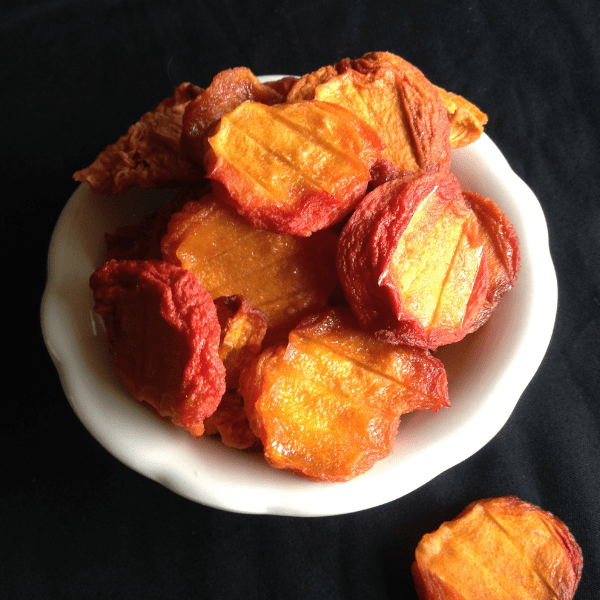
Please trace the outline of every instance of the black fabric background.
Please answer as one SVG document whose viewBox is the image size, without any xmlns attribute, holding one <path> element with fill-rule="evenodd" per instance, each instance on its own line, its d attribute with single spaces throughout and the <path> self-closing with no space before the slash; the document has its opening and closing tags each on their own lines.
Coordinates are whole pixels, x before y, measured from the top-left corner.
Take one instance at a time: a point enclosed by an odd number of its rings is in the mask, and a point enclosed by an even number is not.
<svg viewBox="0 0 600 600">
<path fill-rule="evenodd" d="M 600 6 L 596 0 L 506 0 L 396 1 L 369 0 L 176 2 L 172 0 L 10 1 L 0 8 L 0 77 L 3 274 L 3 344 L 9 351 L 5 365 L 1 425 L 2 489 L 0 496 L 0 595 L 4 598 L 116 599 L 163 598 L 325 600 L 416 598 L 409 569 L 417 541 L 476 498 L 514 494 L 558 515 L 570 528 L 584 551 L 583 576 L 576 599 L 596 600 L 600 586 L 600 320 L 600 118 L 597 106 L 600 90 Z M 218 70 L 244 64 L 258 74 L 301 73 L 372 50 L 391 50 L 417 65 L 434 83 L 466 96 L 490 115 L 487 132 L 538 198 L 546 215 L 559 287 L 558 313 L 552 341 L 542 365 L 500 433 L 478 453 L 407 496 L 377 508 L 349 515 L 313 519 L 231 514 L 192 503 L 122 465 L 90 436 L 69 406 L 42 338 L 38 314 L 46 276 L 46 255 L 54 225 L 76 185 L 71 176 L 186 79 L 205 87 Z"/>
</svg>

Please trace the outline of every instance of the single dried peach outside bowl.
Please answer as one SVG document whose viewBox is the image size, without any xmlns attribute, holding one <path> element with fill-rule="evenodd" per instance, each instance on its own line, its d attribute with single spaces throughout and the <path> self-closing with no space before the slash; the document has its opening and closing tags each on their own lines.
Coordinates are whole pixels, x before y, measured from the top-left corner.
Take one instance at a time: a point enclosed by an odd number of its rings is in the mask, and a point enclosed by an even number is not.
<svg viewBox="0 0 600 600">
<path fill-rule="evenodd" d="M 504 296 L 486 325 L 460 342 L 439 349 L 437 355 L 447 367 L 451 408 L 403 415 L 393 452 L 364 474 L 344 483 L 315 482 L 269 466 L 261 453 L 233 449 L 212 438 L 194 439 L 189 433 L 158 417 L 152 410 L 131 398 L 118 378 L 108 353 L 101 322 L 94 313 L 89 277 L 104 260 L 104 233 L 122 225 L 133 224 L 173 195 L 173 191 L 149 192 L 136 189 L 121 197 L 94 196 L 85 183 L 79 186 L 67 203 L 57 223 L 49 249 L 47 286 L 42 300 L 41 319 L 44 338 L 71 407 L 95 439 L 125 465 L 186 498 L 211 507 L 241 513 L 311 516 L 342 514 L 367 509 L 401 498 L 477 452 L 503 427 L 540 364 L 550 341 L 557 309 L 557 282 L 549 250 L 547 227 L 541 206 L 532 191 L 513 171 L 492 140 L 485 134 L 476 142 L 453 152 L 452 169 L 464 189 L 487 196 L 497 203 L 513 224 L 520 239 L 522 265 L 515 287 Z"/>
</svg>

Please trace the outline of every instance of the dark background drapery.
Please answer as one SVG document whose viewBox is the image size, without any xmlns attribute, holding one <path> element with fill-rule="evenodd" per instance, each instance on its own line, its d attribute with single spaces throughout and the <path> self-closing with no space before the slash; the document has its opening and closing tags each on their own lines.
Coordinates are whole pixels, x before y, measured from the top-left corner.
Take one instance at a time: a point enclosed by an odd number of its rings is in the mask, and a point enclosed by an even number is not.
<svg viewBox="0 0 600 600">
<path fill-rule="evenodd" d="M 2 238 L 4 242 L 4 344 L 8 348 L 1 441 L 4 483 L 0 501 L 1 596 L 7 598 L 54 598 L 353 599 L 416 598 L 409 569 L 418 540 L 477 498 L 513 494 L 553 512 L 568 525 L 584 551 L 583 577 L 576 599 L 595 599 L 600 582 L 600 319 L 600 119 L 596 104 L 600 91 L 600 6 L 593 0 L 405 2 L 361 1 L 281 2 L 177 2 L 162 0 L 35 1 L 5 2 L 0 10 L 0 109 L 2 113 Z M 557 321 L 545 359 L 500 434 L 473 456 L 402 499 L 362 512 L 332 517 L 304 518 L 232 514 L 192 503 L 122 465 L 91 437 L 69 406 L 42 338 L 39 317 L 50 237 L 61 210 L 76 187 L 71 177 L 184 80 L 206 86 L 219 70 L 244 64 L 258 74 L 301 74 L 346 57 L 354 58 L 373 50 L 389 50 L 414 63 L 435 83 L 469 98 L 490 116 L 486 131 L 515 170 L 537 195 L 546 216 L 559 289 Z"/>
</svg>

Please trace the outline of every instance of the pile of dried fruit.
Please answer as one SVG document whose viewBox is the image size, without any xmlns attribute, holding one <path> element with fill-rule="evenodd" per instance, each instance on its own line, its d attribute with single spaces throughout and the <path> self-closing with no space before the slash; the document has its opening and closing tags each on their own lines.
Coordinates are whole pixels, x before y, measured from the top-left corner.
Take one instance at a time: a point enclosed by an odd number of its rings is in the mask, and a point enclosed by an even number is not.
<svg viewBox="0 0 600 600">
<path fill-rule="evenodd" d="M 97 310 L 105 322 L 110 355 L 131 396 L 150 405 L 195 436 L 220 435 L 223 443 L 238 448 L 261 449 L 270 464 L 315 480 L 344 481 L 359 475 L 390 453 L 403 413 L 449 406 L 446 372 L 432 351 L 442 345 L 456 342 L 485 323 L 501 298 L 514 284 L 519 270 L 519 241 L 507 218 L 493 201 L 462 189 L 451 171 L 451 151 L 479 138 L 488 117 L 464 98 L 434 86 L 417 68 L 392 53 L 374 52 L 355 60 L 346 59 L 302 76 L 262 82 L 244 66 L 220 72 L 206 89 L 185 83 L 74 177 L 101 194 L 123 194 L 134 185 L 145 189 L 177 187 L 175 198 L 137 225 L 107 233 L 107 262 L 90 277 Z"/>
</svg>

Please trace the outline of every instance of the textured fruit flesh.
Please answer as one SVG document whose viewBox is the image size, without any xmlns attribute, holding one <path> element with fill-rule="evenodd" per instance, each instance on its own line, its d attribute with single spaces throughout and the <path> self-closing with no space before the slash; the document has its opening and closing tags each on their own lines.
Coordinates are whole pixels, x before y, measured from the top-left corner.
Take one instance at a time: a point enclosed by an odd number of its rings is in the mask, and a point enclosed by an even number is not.
<svg viewBox="0 0 600 600">
<path fill-rule="evenodd" d="M 318 131 L 323 131 L 323 115 L 316 111 L 307 112 L 302 120 L 295 118 L 289 109 L 289 117 L 284 119 L 270 118 L 266 108 L 256 106 L 252 117 L 260 126 L 249 128 L 246 114 L 231 115 L 223 121 L 218 134 L 210 139 L 211 146 L 218 151 L 223 158 L 239 166 L 267 193 L 264 197 L 273 203 L 293 204 L 295 200 L 295 190 L 314 185 L 329 193 L 334 193 L 337 180 L 331 177 L 331 169 L 339 169 L 339 177 L 343 179 L 346 172 L 351 175 L 360 170 L 366 178 L 365 168 L 356 156 L 340 157 L 340 152 L 330 146 L 329 141 L 318 135 Z M 269 147 L 269 152 L 264 152 L 264 147 Z M 306 134 L 307 129 L 312 133 Z"/>
<path fill-rule="evenodd" d="M 202 165 L 205 150 L 204 139 L 206 133 L 210 127 L 226 114 L 244 102 L 250 100 L 267 104 L 275 104 L 282 101 L 283 97 L 271 87 L 260 82 L 250 69 L 243 67 L 237 67 L 219 72 L 214 78 L 209 87 L 204 90 L 191 102 L 187 105 L 183 117 L 181 143 L 184 150 Z"/>
<path fill-rule="evenodd" d="M 572 598 L 581 576 L 582 559 L 580 550 L 566 526 L 553 515 L 514 497 L 504 497 L 473 502 L 458 518 L 443 524 L 435 533 L 425 535 L 417 547 L 413 568 L 420 598 L 458 598 L 462 600 L 479 600 L 486 598 L 513 600 L 568 600 Z"/>
<path fill-rule="evenodd" d="M 458 329 L 462 325 L 480 268 L 483 254 L 483 240 L 476 230 L 474 216 L 464 203 L 446 202 L 433 191 L 420 203 L 399 241 L 392 259 L 388 277 L 400 291 L 403 308 L 417 318 L 426 329 L 439 328 Z"/>
<path fill-rule="evenodd" d="M 234 205 L 253 225 L 284 233 L 305 235 L 328 226 L 340 219 L 351 210 L 362 197 L 371 178 L 370 168 L 380 156 L 383 146 L 381 139 L 369 126 L 341 107 L 315 101 L 271 106 L 248 101 L 223 117 L 214 132 L 207 138 L 210 148 L 205 157 L 206 172 L 220 198 Z"/>
<path fill-rule="evenodd" d="M 338 236 L 331 230 L 317 232 L 309 237 L 282 235 L 253 227 L 240 217 L 234 209 L 220 202 L 212 196 L 206 196 L 200 201 L 191 201 L 171 219 L 167 236 L 163 240 L 163 253 L 166 259 L 193 272 L 212 297 L 240 295 L 248 299 L 252 307 L 264 313 L 272 333 L 278 330 L 288 330 L 306 315 L 324 308 L 335 285 L 335 249 Z"/>
<path fill-rule="evenodd" d="M 251 425 L 263 442 L 267 459 L 273 466 L 294 471 L 314 479 L 334 481 L 345 481 L 365 471 L 391 451 L 401 415 L 415 410 L 436 409 L 447 404 L 447 383 L 443 365 L 427 351 L 406 347 L 396 347 L 378 341 L 360 329 L 347 311 L 334 309 L 325 314 L 306 319 L 290 334 L 288 346 L 268 349 L 259 359 L 255 367 L 242 374 L 241 387 L 246 403 Z"/>
<path fill-rule="evenodd" d="M 464 147 L 480 138 L 488 121 L 488 117 L 479 108 L 463 97 L 455 93 L 447 91 L 442 88 L 436 87 L 444 105 L 447 109 L 450 122 L 450 142 L 453 149 Z"/>
</svg>

